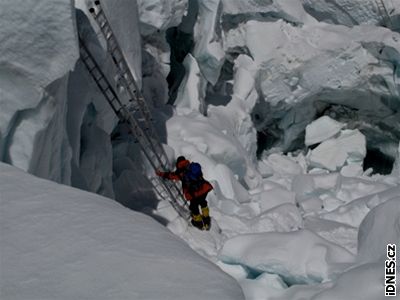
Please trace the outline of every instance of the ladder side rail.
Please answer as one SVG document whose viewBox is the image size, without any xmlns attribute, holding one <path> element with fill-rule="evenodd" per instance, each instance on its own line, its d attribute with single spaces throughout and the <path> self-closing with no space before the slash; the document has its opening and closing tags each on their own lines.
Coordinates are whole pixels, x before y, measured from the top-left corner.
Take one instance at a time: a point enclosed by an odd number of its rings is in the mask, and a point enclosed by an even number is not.
<svg viewBox="0 0 400 300">
<path fill-rule="evenodd" d="M 389 13 L 383 0 L 377 0 L 380 2 L 381 6 L 383 9 L 385 15 L 389 17 Z"/>
<path fill-rule="evenodd" d="M 184 199 L 183 193 L 182 193 L 180 188 L 179 188 L 178 184 L 172 181 L 170 182 L 167 181 L 167 184 L 170 185 L 170 189 L 174 190 L 175 194 L 175 197 L 179 197 L 180 198 L 186 203 L 186 202 Z M 161 168 L 164 170 L 166 170 L 168 166 L 167 165 L 168 160 L 166 156 L 164 156 L 165 158 L 165 164 L 162 160 L 163 156 L 158 154 L 157 151 L 153 151 L 155 156 L 159 163 Z M 159 143 L 158 142 L 159 147 L 161 147 L 163 146 Z"/>
<path fill-rule="evenodd" d="M 379 15 L 380 15 L 385 26 L 389 28 L 393 27 L 393 24 L 389 13 L 385 4 L 383 0 L 375 0 L 376 6 L 377 6 Z"/>
<path fill-rule="evenodd" d="M 130 113 L 126 108 L 120 101 L 104 74 L 97 63 L 91 55 L 89 51 L 84 44 L 82 40 L 80 40 L 80 49 L 82 61 L 83 61 L 89 72 L 92 76 L 96 84 L 102 92 L 119 119 L 122 121 L 128 120 L 132 134 L 138 139 L 141 149 L 147 158 L 154 169 L 157 169 L 147 150 L 141 137 L 146 136 L 140 127 Z M 159 180 L 161 182 L 161 186 L 167 191 L 168 196 L 164 196 L 160 193 L 161 198 L 170 202 L 178 202 L 176 196 L 171 192 L 171 188 L 163 181 Z M 115 100 L 120 106 L 118 109 L 113 102 Z M 94 70 L 98 71 L 99 76 L 95 77 Z M 154 186 L 155 190 L 159 192 L 158 186 Z M 150 182 L 153 182 L 150 175 Z M 100 82 L 104 82 L 103 86 Z M 111 94 L 107 94 L 108 91 Z M 174 206 L 176 210 L 175 204 Z"/>
<path fill-rule="evenodd" d="M 177 212 L 179 215 L 185 219 L 189 219 L 190 215 L 189 211 L 184 208 L 179 204 L 176 202 L 172 201 L 168 201 L 171 205 Z M 154 177 L 150 180 L 152 180 L 152 185 L 154 186 L 161 187 L 161 189 L 163 189 L 162 185 L 157 178 Z M 160 191 L 156 188 L 157 193 L 164 199 L 165 197 L 166 196 L 162 194 L 164 190 Z"/>
<path fill-rule="evenodd" d="M 106 40 L 110 52 L 113 57 L 113 60 L 117 67 L 121 72 L 122 78 L 125 83 L 125 87 L 129 93 L 131 98 L 136 100 L 139 106 L 139 110 L 144 118 L 146 128 L 148 128 L 150 132 L 150 136 L 159 141 L 157 134 L 154 127 L 151 122 L 152 118 L 149 109 L 143 96 L 140 91 L 130 70 L 116 38 L 99 1 L 98 2 L 98 9 L 97 13 L 93 8 L 91 12 L 99 26 Z M 165 157 L 168 163 L 168 159 L 164 149 L 161 145 L 153 145 L 154 151 Z M 160 159 L 160 164 L 164 169 L 166 166 Z"/>
<path fill-rule="evenodd" d="M 131 115 L 128 119 L 127 119 L 133 134 L 137 134 L 138 141 L 142 151 L 153 168 L 155 171 L 157 168 L 148 151 L 146 151 L 146 147 L 143 143 L 143 132 Z M 176 202 L 179 206 L 178 201 L 178 199 L 176 197 L 172 192 L 166 181 L 156 178 L 157 180 L 161 182 L 162 185 L 166 190 L 169 195 L 165 200 L 171 199 L 170 200 L 169 202 Z M 150 181 L 155 177 L 149 176 Z M 183 202 L 183 206 L 187 203 Z M 126 107 L 122 109 L 126 110 Z M 127 113 L 129 113 L 128 110 Z"/>
<path fill-rule="evenodd" d="M 133 135 L 137 138 L 139 146 L 146 158 L 149 162 L 155 171 L 156 170 L 156 166 L 150 154 L 147 150 L 146 144 L 149 141 L 145 138 L 145 135 L 143 131 L 136 121 L 131 115 L 129 111 L 127 110 L 125 106 L 122 105 L 120 117 L 127 121 L 130 129 Z M 166 183 L 166 182 L 158 178 L 149 175 L 148 177 L 151 183 L 153 183 L 155 178 L 160 183 L 160 187 L 168 194 L 163 197 L 163 193 L 159 191 L 158 186 L 153 184 L 153 186 L 162 198 L 163 199 L 171 203 L 173 206 L 182 217 L 186 218 L 187 216 L 182 212 L 184 207 L 186 203 L 184 201 L 182 206 L 179 204 L 178 199 L 172 192 L 170 187 Z M 177 208 L 178 205 L 181 208 Z"/>
<path fill-rule="evenodd" d="M 119 99 L 117 95 L 113 89 L 99 66 L 90 53 L 85 45 L 81 39 L 80 42 L 80 52 L 83 63 L 84 63 L 99 89 L 100 89 L 107 101 L 110 105 L 116 115 L 118 116 L 120 109 L 123 105 Z M 103 85 L 99 82 L 103 82 L 106 86 Z M 93 73 L 97 72 L 98 76 Z M 117 103 L 119 107 L 116 106 Z"/>
<path fill-rule="evenodd" d="M 97 2 L 98 9 L 97 14 L 94 8 L 91 12 L 95 20 L 98 24 L 102 33 L 105 38 L 107 43 L 108 49 L 113 58 L 114 62 L 121 74 L 121 77 L 124 82 L 125 87 L 130 95 L 130 97 L 138 103 L 139 110 L 144 119 L 146 126 L 150 130 L 154 130 L 151 124 L 151 116 L 150 111 L 143 97 L 139 93 L 139 89 L 131 71 L 124 56 L 122 51 L 104 12 L 99 1 Z M 150 134 L 156 136 L 154 131 L 154 133 Z"/>
<path fill-rule="evenodd" d="M 130 76 L 130 77 L 132 81 L 130 82 L 135 82 L 132 80 L 134 80 L 130 72 L 126 72 L 122 71 L 124 72 L 123 79 L 125 87 L 130 95 L 131 99 L 135 99 L 139 109 L 140 116 L 137 117 L 138 120 L 143 119 L 143 122 L 139 121 L 139 123 L 144 123 L 143 125 L 148 133 L 149 138 L 152 138 L 157 141 L 159 139 L 157 135 L 154 127 L 151 123 L 152 118 L 148 110 L 146 110 L 140 109 L 145 106 L 145 102 L 142 97 L 138 97 L 134 93 L 129 87 L 131 86 L 129 83 L 129 79 L 127 80 L 125 76 L 126 75 Z M 155 152 L 160 153 L 164 152 L 164 151 L 161 145 L 157 151 L 158 146 L 152 142 L 153 147 Z M 166 156 L 165 152 L 163 154 Z M 162 161 L 160 163 L 163 165 Z M 124 67 L 127 68 L 127 65 Z"/>
</svg>

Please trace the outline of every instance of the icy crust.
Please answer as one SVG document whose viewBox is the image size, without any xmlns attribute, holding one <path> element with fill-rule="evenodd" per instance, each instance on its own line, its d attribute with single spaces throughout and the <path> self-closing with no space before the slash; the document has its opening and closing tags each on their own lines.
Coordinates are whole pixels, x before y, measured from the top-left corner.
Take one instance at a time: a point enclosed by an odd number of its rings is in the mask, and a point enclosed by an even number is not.
<svg viewBox="0 0 400 300">
<path fill-rule="evenodd" d="M 0 31 L 0 38 L 2 42 L 0 46 L 0 53 L 2 53 L 0 60 L 0 90 L 1 94 L 0 101 L 0 158 L 13 163 L 24 170 L 28 170 L 39 140 L 39 135 L 53 123 L 59 123 L 64 113 L 63 109 L 66 99 L 62 97 L 67 79 L 65 75 L 68 71 L 73 69 L 75 62 L 79 56 L 78 52 L 75 19 L 71 1 L 44 1 L 28 3 L 24 1 L 2 1 L 0 15 L 3 22 Z M 68 177 L 68 170 L 63 174 L 53 174 L 54 180 L 62 180 L 62 177 Z M 56 138 L 56 129 L 47 136 L 53 136 L 62 143 L 63 137 Z M 57 151 L 48 146 L 46 152 Z M 53 159 L 65 162 L 63 158 L 59 157 Z M 68 157 L 68 149 L 64 149 L 67 157 Z M 49 172 L 61 172 L 60 169 Z M 50 86 L 56 80 L 60 81 Z M 57 147 L 63 147 L 59 142 Z"/>
<path fill-rule="evenodd" d="M 266 272 L 277 274 L 289 285 L 303 283 L 321 282 L 327 280 L 330 276 L 335 268 L 333 265 L 339 263 L 349 263 L 354 260 L 354 256 L 349 252 L 343 248 L 325 240 L 310 231 L 304 230 L 288 233 L 265 233 L 242 235 L 231 239 L 225 242 L 220 254 L 221 260 L 228 263 L 242 265 L 253 273 L 258 274 Z"/>
<path fill-rule="evenodd" d="M 244 299 L 241 290 L 232 278 L 225 274 L 212 264 L 195 253 L 179 239 L 154 220 L 144 215 L 130 211 L 109 199 L 33 177 L 5 164 L 0 164 L 1 223 L 2 233 L 0 237 L 1 247 L 2 274 L 0 283 L 2 298 L 7 299 L 117 299 L 187 299 L 188 295 L 193 299 Z"/>
</svg>

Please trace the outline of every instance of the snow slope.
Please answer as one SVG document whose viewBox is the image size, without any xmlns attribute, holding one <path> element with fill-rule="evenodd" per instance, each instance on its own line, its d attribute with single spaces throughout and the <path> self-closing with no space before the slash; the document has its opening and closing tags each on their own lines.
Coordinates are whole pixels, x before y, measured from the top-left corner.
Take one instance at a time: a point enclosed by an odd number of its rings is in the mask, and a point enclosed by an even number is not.
<svg viewBox="0 0 400 300">
<path fill-rule="evenodd" d="M 0 163 L 0 221 L 1 229 L 0 244 L 1 262 L 0 285 L 0 298 L 5 300 L 42 299 L 185 299 L 244 299 L 241 290 L 235 281 L 214 265 L 191 250 L 185 243 L 149 217 L 129 210 L 109 199 L 96 195 L 34 177 L 6 164 Z"/>
</svg>

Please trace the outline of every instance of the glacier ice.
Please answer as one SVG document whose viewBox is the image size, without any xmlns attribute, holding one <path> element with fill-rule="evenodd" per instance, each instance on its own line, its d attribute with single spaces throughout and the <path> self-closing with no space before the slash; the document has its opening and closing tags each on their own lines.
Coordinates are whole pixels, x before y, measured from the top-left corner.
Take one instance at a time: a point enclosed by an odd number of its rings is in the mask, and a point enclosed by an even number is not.
<svg viewBox="0 0 400 300">
<path fill-rule="evenodd" d="M 169 28 L 176 26 L 180 24 L 185 13 L 188 5 L 188 0 L 176 0 L 172 1 L 166 0 L 138 0 L 138 9 L 140 24 L 140 30 L 142 35 L 146 36 L 151 34 L 157 31 L 164 31 Z"/>
<path fill-rule="evenodd" d="M 330 139 L 323 142 L 318 146 L 312 150 L 309 156 L 310 164 L 312 166 L 325 168 L 329 170 L 334 171 L 343 166 L 346 162 L 351 163 L 357 163 L 362 164 L 364 158 L 366 154 L 366 141 L 364 135 L 357 130 L 343 130 L 337 138 Z"/>
<path fill-rule="evenodd" d="M 332 119 L 328 116 L 322 116 L 322 117 L 312 122 L 306 126 L 305 131 L 305 146 L 316 144 L 324 141 L 335 136 L 345 125 Z"/>
<path fill-rule="evenodd" d="M 1 55 L 0 62 L 0 94 L 0 156 L 2 160 L 44 177 L 69 184 L 70 180 L 69 160 L 71 156 L 67 141 L 64 127 L 66 99 L 66 87 L 68 79 L 68 71 L 72 70 L 78 57 L 77 37 L 74 12 L 71 8 L 71 2 L 53 1 L 42 1 L 38 3 L 27 3 L 23 1 L 6 1 L 1 4 L 2 8 L 0 13 L 3 24 L 0 31 L 0 37 L 2 41 L 0 48 Z"/>
<path fill-rule="evenodd" d="M 397 94 L 396 74 L 394 79 L 394 65 L 389 57 L 398 57 L 399 41 L 398 34 L 382 28 L 367 26 L 356 26 L 350 29 L 346 27 L 337 25 L 311 24 L 307 23 L 300 28 L 281 21 L 267 23 L 251 20 L 227 31 L 224 37 L 224 49 L 246 48 L 257 63 L 260 99 L 253 112 L 255 126 L 259 131 L 268 130 L 273 131 L 275 126 L 279 141 L 278 146 L 285 151 L 303 145 L 298 140 L 304 133 L 304 129 L 318 115 L 322 113 L 332 105 L 339 105 L 353 108 L 365 122 L 379 128 L 379 123 L 383 116 L 390 117 L 395 115 L 397 102 L 394 98 Z M 391 55 L 385 54 L 385 49 L 390 49 Z M 390 127 L 395 130 L 396 124 L 391 122 Z M 380 132 L 385 132 L 381 126 Z M 388 101 L 381 101 L 382 97 Z"/>
<path fill-rule="evenodd" d="M 221 34 L 219 30 L 215 30 L 219 21 L 221 0 L 211 0 L 209 1 L 198 1 L 198 14 L 197 21 L 194 27 L 194 38 L 196 41 L 193 51 L 193 55 L 196 59 L 198 63 L 203 75 L 207 80 L 209 82 L 214 85 L 217 81 L 224 59 L 225 54 L 223 50 Z"/>
<path fill-rule="evenodd" d="M 202 112 L 204 109 L 204 93 L 205 81 L 201 73 L 197 62 L 192 55 L 188 54 L 184 60 L 182 65 L 186 68 L 186 73 L 184 78 L 178 91 L 177 98 L 174 104 L 177 108 L 178 112 L 182 110 L 182 113 L 193 111 L 198 111 Z"/>
</svg>

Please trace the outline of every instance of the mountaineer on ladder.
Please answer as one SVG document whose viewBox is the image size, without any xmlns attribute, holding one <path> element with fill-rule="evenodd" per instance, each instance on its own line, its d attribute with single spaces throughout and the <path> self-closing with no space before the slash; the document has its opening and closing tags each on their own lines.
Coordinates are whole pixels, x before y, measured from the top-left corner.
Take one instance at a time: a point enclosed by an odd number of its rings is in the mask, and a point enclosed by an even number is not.
<svg viewBox="0 0 400 300">
<path fill-rule="evenodd" d="M 188 160 L 183 156 L 178 156 L 176 163 L 176 170 L 171 172 L 164 172 L 157 170 L 156 173 L 160 177 L 171 180 L 180 180 L 182 184 L 183 193 L 185 197 L 190 203 L 189 208 L 191 212 L 191 224 L 195 227 L 201 230 L 209 230 L 211 225 L 211 220 L 210 218 L 208 204 L 206 200 L 207 195 L 213 188 L 209 182 L 203 178 L 203 176 L 200 164 Z M 201 211 L 200 213 L 199 207 L 201 207 Z"/>
<path fill-rule="evenodd" d="M 123 103 L 104 74 L 82 39 L 80 37 L 80 52 L 82 60 L 87 68 L 93 79 L 101 91 L 120 121 L 127 124 L 132 134 L 136 139 L 141 150 L 148 162 L 154 170 L 165 169 L 169 166 L 169 161 L 162 144 L 152 123 L 153 120 L 150 111 L 144 98 L 140 91 L 112 29 L 110 24 L 102 8 L 100 1 L 94 1 L 95 7 L 90 7 L 89 11 L 98 25 L 102 34 L 106 41 L 108 50 L 113 60 L 114 64 L 120 75 L 119 79 L 124 87 L 129 97 L 129 103 Z M 180 188 L 175 182 L 163 180 L 157 176 L 146 174 L 158 196 L 163 200 L 168 201 L 178 214 L 186 220 L 190 217 L 186 202 Z"/>
</svg>

